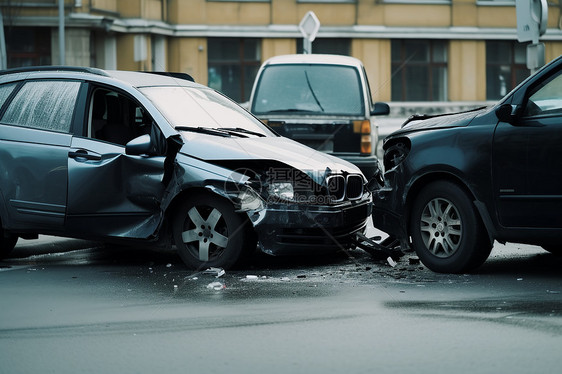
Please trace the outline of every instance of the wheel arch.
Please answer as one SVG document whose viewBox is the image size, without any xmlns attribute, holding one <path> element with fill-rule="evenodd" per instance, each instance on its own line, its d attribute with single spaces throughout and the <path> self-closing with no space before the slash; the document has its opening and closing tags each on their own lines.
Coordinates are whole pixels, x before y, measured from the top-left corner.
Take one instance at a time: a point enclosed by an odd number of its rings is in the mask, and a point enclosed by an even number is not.
<svg viewBox="0 0 562 374">
<path fill-rule="evenodd" d="M 225 191 L 223 191 L 211 186 L 194 186 L 187 188 L 183 189 L 174 196 L 171 200 L 166 209 L 164 213 L 164 219 L 166 223 L 166 230 L 168 230 L 167 234 L 171 234 L 171 229 L 173 220 L 178 211 L 181 207 L 183 201 L 184 201 L 192 196 L 199 194 L 205 194 L 214 196 L 218 199 L 220 199 L 231 202 L 225 193 L 220 193 Z M 240 216 L 249 221 L 247 214 L 242 213 L 238 213 Z"/>
<path fill-rule="evenodd" d="M 461 178 L 454 174 L 446 172 L 433 172 L 425 174 L 414 181 L 408 190 L 405 203 L 405 223 L 410 222 L 411 209 L 416 198 L 424 187 L 429 184 L 438 181 L 447 181 L 456 185 L 464 191 L 467 195 L 476 209 L 477 216 L 486 232 L 490 242 L 492 245 L 495 237 L 495 231 L 491 217 L 485 204 L 477 199 L 474 193 L 469 187 Z M 409 237 L 411 235 L 409 224 L 406 224 L 406 228 Z"/>
</svg>

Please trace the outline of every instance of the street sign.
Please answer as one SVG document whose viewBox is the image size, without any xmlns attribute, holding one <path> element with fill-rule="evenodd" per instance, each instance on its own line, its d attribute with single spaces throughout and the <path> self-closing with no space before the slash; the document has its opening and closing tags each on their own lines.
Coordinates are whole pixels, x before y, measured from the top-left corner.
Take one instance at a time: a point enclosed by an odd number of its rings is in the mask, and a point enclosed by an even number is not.
<svg viewBox="0 0 562 374">
<path fill-rule="evenodd" d="M 315 39 L 320 27 L 320 22 L 317 17 L 313 11 L 308 11 L 302 19 L 298 26 L 300 31 L 304 38 L 303 43 L 303 51 L 306 55 L 311 52 L 311 44 Z"/>
<path fill-rule="evenodd" d="M 545 47 L 544 43 L 539 43 L 535 44 L 531 44 L 527 45 L 527 68 L 531 70 L 532 72 L 536 72 L 540 67 L 544 66 L 545 62 Z"/>
<path fill-rule="evenodd" d="M 317 17 L 313 11 L 308 11 L 302 19 L 299 25 L 299 29 L 304 38 L 305 38 L 311 42 L 313 42 L 319 30 L 320 22 Z"/>
<path fill-rule="evenodd" d="M 517 37 L 519 42 L 530 42 L 537 44 L 540 36 L 541 36 L 546 32 L 548 17 L 548 7 L 547 0 L 516 0 L 517 32 Z"/>
</svg>

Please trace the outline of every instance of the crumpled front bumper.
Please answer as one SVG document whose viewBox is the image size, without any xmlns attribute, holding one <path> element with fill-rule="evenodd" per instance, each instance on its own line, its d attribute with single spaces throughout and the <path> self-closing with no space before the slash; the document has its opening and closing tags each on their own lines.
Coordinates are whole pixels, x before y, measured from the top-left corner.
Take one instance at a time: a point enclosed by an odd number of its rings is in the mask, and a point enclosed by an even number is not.
<svg viewBox="0 0 562 374">
<path fill-rule="evenodd" d="M 354 247 L 355 233 L 365 231 L 367 220 L 372 211 L 372 202 L 368 199 L 357 202 L 347 202 L 333 206 L 319 206 L 294 204 L 290 205 L 284 204 L 268 204 L 267 208 L 249 215 L 258 237 L 260 249 L 267 254 L 276 255 L 309 254 L 329 253 Z"/>
<path fill-rule="evenodd" d="M 373 191 L 373 209 L 372 218 L 374 227 L 398 239 L 406 239 L 407 235 L 406 220 L 401 211 L 397 211 L 391 201 L 393 192 L 392 190 L 383 188 L 379 190 Z"/>
<path fill-rule="evenodd" d="M 407 221 L 408 221 L 406 204 L 403 198 L 403 183 L 395 179 L 399 178 L 395 172 L 391 171 L 384 174 L 384 186 L 379 186 L 372 192 L 373 200 L 373 211 L 372 218 L 374 227 L 390 235 L 397 239 L 404 240 L 408 239 Z"/>
</svg>

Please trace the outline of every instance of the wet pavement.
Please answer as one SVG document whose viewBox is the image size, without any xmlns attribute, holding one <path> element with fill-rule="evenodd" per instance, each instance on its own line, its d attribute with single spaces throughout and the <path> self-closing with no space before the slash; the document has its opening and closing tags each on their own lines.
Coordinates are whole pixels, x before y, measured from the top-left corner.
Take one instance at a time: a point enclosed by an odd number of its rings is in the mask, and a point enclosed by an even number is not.
<svg viewBox="0 0 562 374">
<path fill-rule="evenodd" d="M 355 250 L 330 256 L 278 258 L 257 254 L 238 268 L 222 273 L 219 269 L 188 271 L 175 253 L 135 248 L 107 246 L 91 242 L 44 237 L 39 241 L 21 241 L 11 257 L 0 263 L 0 352 L 1 372 L 106 373 L 198 372 L 215 373 L 469 373 L 527 373 L 531 372 L 552 373 L 560 371 L 559 347 L 562 342 L 562 260 L 535 247 L 518 245 L 496 245 L 490 259 L 475 274 L 455 275 L 433 273 L 417 262 L 416 254 L 408 253 L 393 267 L 385 260 L 373 260 L 365 251 Z"/>
</svg>

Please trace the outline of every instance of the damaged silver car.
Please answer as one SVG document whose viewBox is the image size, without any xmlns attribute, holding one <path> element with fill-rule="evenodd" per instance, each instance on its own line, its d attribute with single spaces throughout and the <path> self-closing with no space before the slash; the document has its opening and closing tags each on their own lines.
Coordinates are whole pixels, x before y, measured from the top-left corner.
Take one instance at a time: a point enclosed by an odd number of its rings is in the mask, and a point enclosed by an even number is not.
<svg viewBox="0 0 562 374">
<path fill-rule="evenodd" d="M 183 261 L 191 268 L 211 266 L 228 268 L 257 248 L 272 255 L 321 253 L 352 247 L 356 233 L 363 232 L 372 209 L 371 195 L 364 176 L 356 166 L 280 136 L 236 104 L 214 90 L 181 77 L 138 72 L 108 71 L 91 68 L 47 67 L 2 71 L 0 77 L 0 256 L 5 256 L 13 249 L 18 238 L 32 239 L 42 234 L 91 239 L 106 242 L 128 242 L 176 248 Z"/>
</svg>

